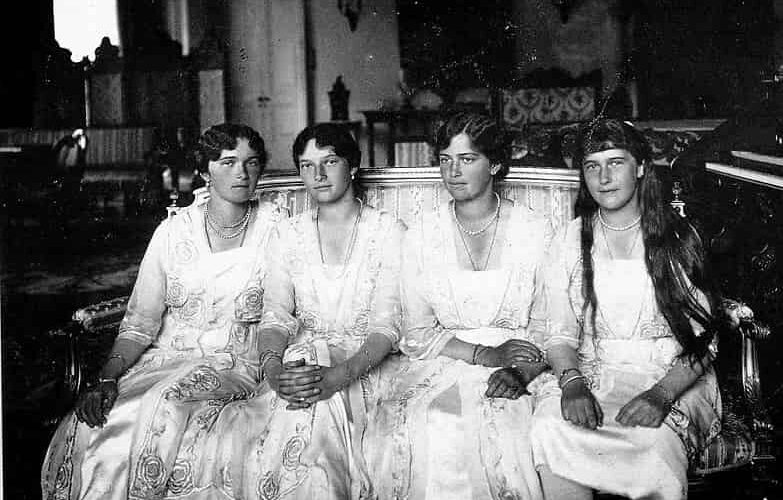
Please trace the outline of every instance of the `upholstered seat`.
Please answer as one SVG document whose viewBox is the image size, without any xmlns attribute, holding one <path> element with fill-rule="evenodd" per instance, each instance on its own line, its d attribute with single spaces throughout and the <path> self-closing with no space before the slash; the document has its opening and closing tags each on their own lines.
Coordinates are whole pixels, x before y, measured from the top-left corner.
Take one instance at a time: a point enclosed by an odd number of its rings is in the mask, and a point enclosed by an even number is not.
<svg viewBox="0 0 783 500">
<path fill-rule="evenodd" d="M 757 359 L 757 344 L 769 336 L 769 330 L 755 320 L 751 310 L 739 301 L 723 301 L 721 312 L 726 321 L 720 336 L 718 367 L 725 407 L 722 433 L 700 453 L 691 468 L 690 477 L 693 488 L 704 488 L 716 474 L 751 468 L 774 459 L 769 451 L 771 427 L 760 396 L 760 378 Z M 85 307 L 75 312 L 70 326 L 56 331 L 68 341 L 68 357 L 63 378 L 65 388 L 75 396 L 85 382 L 94 376 L 111 343 L 124 313 L 127 297 L 121 297 Z M 449 197 L 443 190 L 437 168 L 399 169 L 390 168 L 362 172 L 362 181 L 368 203 L 391 212 L 404 221 L 412 224 L 425 213 L 435 209 Z M 504 196 L 526 205 L 549 217 L 555 229 L 561 227 L 571 219 L 578 181 L 577 171 L 563 169 L 514 168 L 500 187 Z M 298 178 L 293 176 L 278 176 L 261 181 L 260 197 L 294 214 L 310 209 L 311 203 Z M 199 191 L 194 203 L 204 203 L 205 197 Z M 170 216 L 176 216 L 176 209 L 172 207 Z"/>
</svg>

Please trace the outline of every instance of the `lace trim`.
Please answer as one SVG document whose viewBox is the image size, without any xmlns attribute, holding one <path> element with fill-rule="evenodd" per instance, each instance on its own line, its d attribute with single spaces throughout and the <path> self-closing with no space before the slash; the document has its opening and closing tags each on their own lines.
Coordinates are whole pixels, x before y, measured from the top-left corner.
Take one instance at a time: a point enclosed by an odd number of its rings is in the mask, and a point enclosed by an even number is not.
<svg viewBox="0 0 783 500">
<path fill-rule="evenodd" d="M 358 244 L 366 239 L 363 252 L 355 253 L 354 258 L 365 257 L 357 269 L 344 279 L 350 280 L 352 276 L 358 276 L 351 306 L 353 317 L 349 325 L 336 333 L 318 313 L 318 306 L 310 299 L 318 296 L 309 268 L 314 265 L 307 256 L 318 255 L 309 226 L 313 224 L 308 214 L 302 214 L 292 223 L 295 245 L 290 255 L 290 269 L 296 287 L 307 287 L 301 293 L 297 293 L 297 316 L 303 332 L 307 332 L 307 338 L 321 338 L 334 339 L 336 334 L 349 339 L 365 339 L 369 332 L 376 305 L 377 295 L 376 291 L 383 265 L 383 252 L 382 245 L 396 222 L 385 213 L 373 210 L 368 212 L 369 218 L 359 227 Z M 391 331 L 395 327 L 389 327 L 386 331 Z"/>
</svg>

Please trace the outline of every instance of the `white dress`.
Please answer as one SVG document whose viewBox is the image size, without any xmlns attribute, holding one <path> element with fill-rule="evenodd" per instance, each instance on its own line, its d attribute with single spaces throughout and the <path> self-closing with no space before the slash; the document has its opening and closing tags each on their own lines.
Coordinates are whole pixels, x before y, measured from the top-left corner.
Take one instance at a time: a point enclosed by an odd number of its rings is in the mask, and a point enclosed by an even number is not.
<svg viewBox="0 0 783 500">
<path fill-rule="evenodd" d="M 514 400 L 486 397 L 487 381 L 494 369 L 473 365 L 438 354 L 451 338 L 494 346 L 510 339 L 532 340 L 527 330 L 532 321 L 536 270 L 550 236 L 549 224 L 523 207 L 514 207 L 506 228 L 505 242 L 494 250 L 501 252 L 498 266 L 488 271 L 463 270 L 458 264 L 455 242 L 458 237 L 449 206 L 445 204 L 439 212 L 424 217 L 420 226 L 409 229 L 404 240 L 402 292 L 404 335 L 399 348 L 412 359 L 399 372 L 371 418 L 365 450 L 376 491 L 382 499 L 539 499 L 542 495 L 532 460 L 529 439 L 529 425 L 533 408 L 530 395 Z"/>
<path fill-rule="evenodd" d="M 604 413 L 603 426 L 595 430 L 579 427 L 562 419 L 560 403 L 561 391 L 553 379 L 543 389 L 535 411 L 532 440 L 536 465 L 547 467 L 555 474 L 598 490 L 634 498 L 681 499 L 687 495 L 688 458 L 719 432 L 721 402 L 714 371 L 710 369 L 678 399 L 662 426 L 655 428 L 620 426 L 614 418 L 625 404 L 660 380 L 676 361 L 681 348 L 656 304 L 652 284 L 643 259 L 612 259 L 600 257 L 594 251 L 595 291 L 599 301 L 594 332 L 588 323 L 580 342 L 578 320 L 582 312 L 580 241 L 581 219 L 576 219 L 555 238 L 549 253 L 546 289 L 549 322 L 545 334 L 545 348 L 563 343 L 578 349 L 579 365 Z M 597 244 L 605 241 L 596 236 Z"/>
<path fill-rule="evenodd" d="M 206 238 L 203 206 L 190 206 L 157 227 L 146 252 L 117 337 L 149 347 L 118 381 L 119 395 L 103 427 L 90 428 L 70 413 L 60 424 L 52 440 L 42 468 L 42 496 L 46 499 L 99 499 L 220 498 L 224 489 L 220 471 L 224 465 L 213 460 L 222 438 L 213 424 L 222 410 L 233 401 L 249 397 L 259 384 L 258 330 L 262 315 L 268 241 L 280 214 L 269 204 L 261 203 L 241 247 L 213 254 Z"/>
<path fill-rule="evenodd" d="M 313 213 L 305 213 L 280 223 L 279 236 L 270 246 L 271 263 L 265 290 L 263 327 L 274 327 L 290 333 L 290 342 L 284 354 L 284 361 L 304 359 L 306 363 L 333 366 L 352 357 L 370 334 L 379 333 L 388 337 L 396 348 L 400 326 L 399 281 L 400 246 L 404 226 L 388 214 L 365 206 L 358 228 L 354 248 L 346 265 L 326 265 L 321 262 Z M 215 426 L 226 431 L 217 432 L 225 442 L 217 448 L 226 456 L 218 461 L 233 463 L 230 472 L 231 498 L 270 500 L 297 499 L 356 499 L 372 497 L 372 488 L 361 452 L 361 440 L 367 421 L 367 409 L 373 405 L 386 370 L 395 364 L 386 359 L 381 365 L 333 396 L 301 410 L 286 410 L 287 402 L 268 389 L 247 401 L 239 401 L 224 410 Z"/>
</svg>

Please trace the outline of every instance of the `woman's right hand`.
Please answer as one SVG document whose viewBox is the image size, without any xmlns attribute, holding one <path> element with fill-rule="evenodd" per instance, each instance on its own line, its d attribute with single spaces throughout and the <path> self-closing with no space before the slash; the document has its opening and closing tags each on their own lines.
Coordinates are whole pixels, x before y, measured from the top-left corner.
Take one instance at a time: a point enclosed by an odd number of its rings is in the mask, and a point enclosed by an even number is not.
<svg viewBox="0 0 783 500">
<path fill-rule="evenodd" d="M 83 391 L 76 403 L 74 412 L 78 420 L 85 423 L 92 428 L 99 426 L 102 427 L 107 421 L 107 416 L 114 405 L 118 396 L 117 383 L 113 381 L 104 381 L 99 383 L 93 387 Z"/>
<path fill-rule="evenodd" d="M 603 413 L 600 405 L 588 387 L 584 380 L 576 380 L 566 385 L 562 390 L 561 403 L 561 411 L 564 419 L 576 425 L 590 429 L 595 429 L 603 425 Z"/>
<path fill-rule="evenodd" d="M 320 393 L 320 389 L 318 386 L 323 377 L 322 368 L 317 365 L 306 365 L 304 359 L 284 363 L 279 373 L 271 374 L 270 379 L 270 385 L 275 392 L 282 398 L 292 403 L 297 403 L 302 402 Z"/>
<path fill-rule="evenodd" d="M 489 367 L 512 367 L 522 363 L 538 363 L 543 361 L 543 353 L 533 343 L 519 339 L 510 339 L 495 347 L 490 347 L 483 350 L 477 357 L 478 364 Z"/>
</svg>

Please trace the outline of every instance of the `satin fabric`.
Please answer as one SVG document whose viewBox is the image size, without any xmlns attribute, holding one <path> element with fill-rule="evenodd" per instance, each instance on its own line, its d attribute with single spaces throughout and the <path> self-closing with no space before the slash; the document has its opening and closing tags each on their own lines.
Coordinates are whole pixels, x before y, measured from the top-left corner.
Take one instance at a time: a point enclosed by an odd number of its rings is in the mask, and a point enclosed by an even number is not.
<svg viewBox="0 0 783 500">
<path fill-rule="evenodd" d="M 118 380 L 119 395 L 102 428 L 90 428 L 69 414 L 60 424 L 50 444 L 42 470 L 42 498 L 53 499 L 221 498 L 225 491 L 221 464 L 215 460 L 210 440 L 216 418 L 228 403 L 250 397 L 259 387 L 258 325 L 261 321 L 268 241 L 280 214 L 269 204 L 255 206 L 254 217 L 241 248 L 213 254 L 206 238 L 203 207 L 189 207 L 161 224 L 156 230 L 147 249 L 118 336 L 148 347 L 135 364 Z"/>
<path fill-rule="evenodd" d="M 561 392 L 554 379 L 542 387 L 533 421 L 532 440 L 536 466 L 548 468 L 555 474 L 598 490 L 631 498 L 678 499 L 687 497 L 687 472 L 689 459 L 720 431 L 721 401 L 714 372 L 711 368 L 678 399 L 663 425 L 657 428 L 625 427 L 614 421 L 618 411 L 627 403 L 660 380 L 677 361 L 681 348 L 656 304 L 652 284 L 643 259 L 608 259 L 594 255 L 595 285 L 598 302 L 595 328 L 586 325 L 584 336 L 580 339 L 578 321 L 582 310 L 580 250 L 579 235 L 581 222 L 578 218 L 554 239 L 547 260 L 546 302 L 548 310 L 544 346 L 564 344 L 578 349 L 580 367 L 604 413 L 604 425 L 596 430 L 589 430 L 573 425 L 562 418 L 560 403 Z M 704 295 L 695 290 L 696 295 L 706 307 Z M 600 238 L 595 244 L 605 244 Z"/>
<path fill-rule="evenodd" d="M 403 253 L 402 292 L 404 334 L 399 347 L 412 360 L 403 365 L 372 414 L 364 449 L 379 498 L 398 499 L 540 499 L 542 495 L 532 460 L 529 429 L 533 407 L 530 395 L 515 400 L 486 398 L 488 376 L 495 370 L 440 355 L 444 346 L 453 338 L 494 347 L 511 338 L 538 342 L 529 335 L 530 323 L 543 320 L 535 312 L 536 272 L 550 235 L 549 223 L 524 207 L 515 206 L 502 229 L 503 239 L 497 243 L 487 271 L 466 270 L 460 266 L 457 251 L 463 251 L 449 206 L 445 204 L 437 213 L 425 216 L 420 225 L 410 228 L 406 234 Z"/>
<path fill-rule="evenodd" d="M 305 213 L 279 225 L 279 238 L 270 253 L 274 256 L 267 281 L 263 327 L 287 332 L 291 337 L 283 360 L 304 359 L 306 363 L 332 367 L 355 355 L 369 334 L 381 334 L 388 337 L 395 349 L 399 340 L 400 318 L 399 289 L 400 247 L 404 227 L 388 214 L 365 206 L 359 223 L 355 245 L 345 266 L 322 264 L 313 213 Z M 270 393 L 228 406 L 216 424 L 220 435 L 232 442 L 224 450 L 232 450 L 232 498 L 253 499 L 356 499 L 375 498 L 368 470 L 361 452 L 361 443 L 367 423 L 367 410 L 374 405 L 379 391 L 396 365 L 398 356 L 393 355 L 367 374 L 327 399 L 302 410 L 286 410 L 287 402 Z"/>
</svg>

